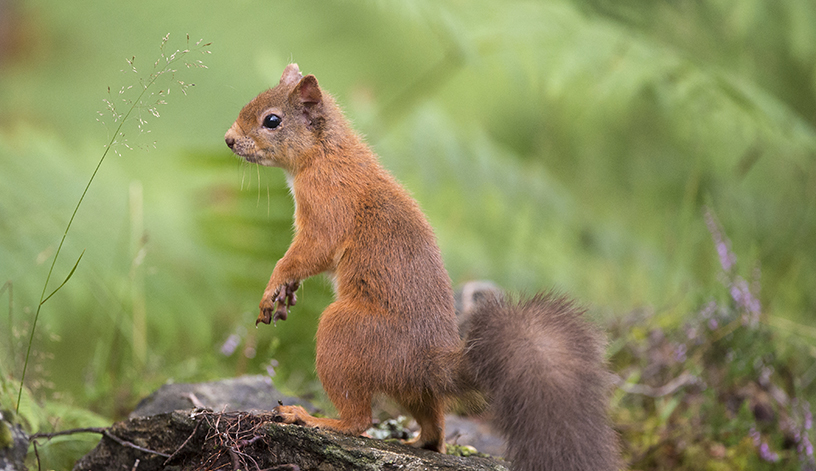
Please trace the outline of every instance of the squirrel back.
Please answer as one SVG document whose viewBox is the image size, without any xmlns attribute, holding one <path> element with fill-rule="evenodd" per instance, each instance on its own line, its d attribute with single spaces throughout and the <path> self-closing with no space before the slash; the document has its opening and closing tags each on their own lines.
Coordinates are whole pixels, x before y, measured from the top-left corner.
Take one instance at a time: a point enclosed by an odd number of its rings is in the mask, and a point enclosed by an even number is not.
<svg viewBox="0 0 816 471">
<path fill-rule="evenodd" d="M 605 342 L 603 334 L 582 318 L 584 310 L 577 308 L 570 299 L 550 293 L 540 293 L 528 299 L 513 302 L 490 287 L 477 292 L 480 299 L 473 301 L 460 318 L 460 333 L 465 342 L 464 367 L 467 382 L 486 396 L 491 424 L 507 439 L 507 456 L 516 471 L 549 470 L 615 470 L 621 467 L 616 435 L 608 422 L 606 408 L 612 377 L 605 367 L 603 356 Z"/>
</svg>

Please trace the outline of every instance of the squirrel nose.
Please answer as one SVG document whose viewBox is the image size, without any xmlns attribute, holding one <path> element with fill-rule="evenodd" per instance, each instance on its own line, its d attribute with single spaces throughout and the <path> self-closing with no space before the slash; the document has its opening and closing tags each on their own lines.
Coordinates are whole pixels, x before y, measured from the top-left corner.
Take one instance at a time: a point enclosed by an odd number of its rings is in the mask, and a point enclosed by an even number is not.
<svg viewBox="0 0 816 471">
<path fill-rule="evenodd" d="M 231 149 L 232 149 L 235 143 L 235 139 L 231 137 L 226 137 L 225 140 L 227 146 Z"/>
</svg>

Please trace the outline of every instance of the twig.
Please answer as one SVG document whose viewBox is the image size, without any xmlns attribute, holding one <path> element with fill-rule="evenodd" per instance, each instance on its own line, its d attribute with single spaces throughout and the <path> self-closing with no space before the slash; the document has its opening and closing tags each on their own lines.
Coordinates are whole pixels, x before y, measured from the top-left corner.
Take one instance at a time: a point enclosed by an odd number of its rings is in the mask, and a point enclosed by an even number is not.
<svg viewBox="0 0 816 471">
<path fill-rule="evenodd" d="M 261 469 L 257 461 L 249 454 L 244 453 L 240 451 L 236 450 L 236 453 L 243 457 L 248 458 L 254 465 L 257 471 L 260 471 Z M 245 464 L 249 464 L 245 461 L 244 462 Z"/>
<path fill-rule="evenodd" d="M 115 441 L 123 446 L 132 448 L 146 453 L 153 454 L 167 458 L 171 455 L 164 453 L 160 452 L 141 447 L 121 438 L 117 437 L 106 430 L 104 430 L 103 435 Z"/>
<path fill-rule="evenodd" d="M 672 394 L 679 389 L 687 384 L 691 384 L 697 381 L 697 377 L 686 371 L 679 376 L 660 387 L 653 387 L 641 384 L 632 384 L 628 383 L 623 379 L 618 377 L 616 381 L 618 387 L 627 393 L 643 395 L 654 398 L 666 396 Z"/>
<path fill-rule="evenodd" d="M 182 450 L 197 432 L 201 421 L 197 421 L 193 431 L 183 443 L 167 458 L 163 464 L 165 466 Z"/>
<path fill-rule="evenodd" d="M 42 438 L 49 440 L 58 436 L 71 435 L 81 433 L 96 433 L 107 437 L 116 442 L 122 446 L 138 450 L 147 453 L 169 458 L 171 456 L 165 453 L 145 448 L 137 445 L 129 441 L 120 438 L 110 433 L 107 428 L 97 427 L 90 427 L 88 428 L 82 428 L 72 429 L 49 433 L 40 433 L 34 434 L 29 437 L 29 441 L 36 443 L 36 440 Z"/>
<path fill-rule="evenodd" d="M 183 394 L 182 397 L 188 399 L 192 404 L 195 408 L 200 409 L 207 409 L 207 408 L 193 393 L 189 393 L 187 394 Z"/>
<path fill-rule="evenodd" d="M 238 471 L 240 468 L 240 464 L 238 455 L 236 451 L 231 447 L 227 447 L 227 450 L 231 458 L 233 469 L 233 471 Z"/>
<path fill-rule="evenodd" d="M 42 471 L 41 464 L 40 456 L 39 455 L 36 441 L 34 441 L 33 444 L 35 455 L 37 462 L 38 471 Z"/>
<path fill-rule="evenodd" d="M 247 440 L 248 439 L 243 439 L 236 442 L 236 447 L 241 448 L 245 447 L 254 443 L 259 440 L 263 439 L 264 437 L 260 435 L 256 435 L 252 438 Z"/>
<path fill-rule="evenodd" d="M 29 436 L 29 441 L 34 441 L 35 439 L 44 438 L 49 440 L 56 437 L 65 435 L 69 435 L 81 433 L 91 433 L 104 434 L 106 429 L 101 427 L 90 427 L 86 428 L 69 429 L 55 432 L 47 433 L 37 433 Z"/>
<path fill-rule="evenodd" d="M 214 428 L 214 429 L 218 434 L 218 429 L 220 422 L 222 415 L 223 417 L 224 411 L 222 410 L 220 414 L 218 414 Z"/>
</svg>

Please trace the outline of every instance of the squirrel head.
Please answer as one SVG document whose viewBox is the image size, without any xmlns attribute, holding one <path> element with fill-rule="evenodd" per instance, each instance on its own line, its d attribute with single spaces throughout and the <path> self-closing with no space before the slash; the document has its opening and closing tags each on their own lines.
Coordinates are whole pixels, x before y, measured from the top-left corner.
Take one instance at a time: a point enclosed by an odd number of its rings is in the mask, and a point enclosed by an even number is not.
<svg viewBox="0 0 816 471">
<path fill-rule="evenodd" d="M 295 63 L 286 66 L 278 85 L 258 95 L 242 109 L 237 119 L 225 135 L 226 143 L 234 153 L 250 162 L 267 166 L 280 167 L 292 173 L 296 172 L 305 155 L 309 155 L 311 150 L 329 140 L 333 120 L 328 118 L 335 114 L 336 107 L 330 96 L 322 92 L 315 77 L 311 75 L 303 76 Z"/>
</svg>

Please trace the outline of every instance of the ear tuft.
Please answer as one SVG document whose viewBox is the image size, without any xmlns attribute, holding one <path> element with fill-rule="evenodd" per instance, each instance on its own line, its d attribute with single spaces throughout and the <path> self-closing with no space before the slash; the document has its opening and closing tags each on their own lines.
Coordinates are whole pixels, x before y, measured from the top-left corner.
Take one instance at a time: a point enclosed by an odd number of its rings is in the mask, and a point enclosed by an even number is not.
<svg viewBox="0 0 816 471">
<path fill-rule="evenodd" d="M 295 89 L 299 96 L 299 101 L 306 106 L 316 105 L 322 101 L 322 93 L 318 85 L 317 79 L 312 75 L 308 75 L 302 78 Z"/>
<path fill-rule="evenodd" d="M 297 64 L 293 63 L 287 66 L 284 71 L 280 80 L 280 84 L 292 85 L 298 82 L 302 77 L 302 75 Z"/>
</svg>

